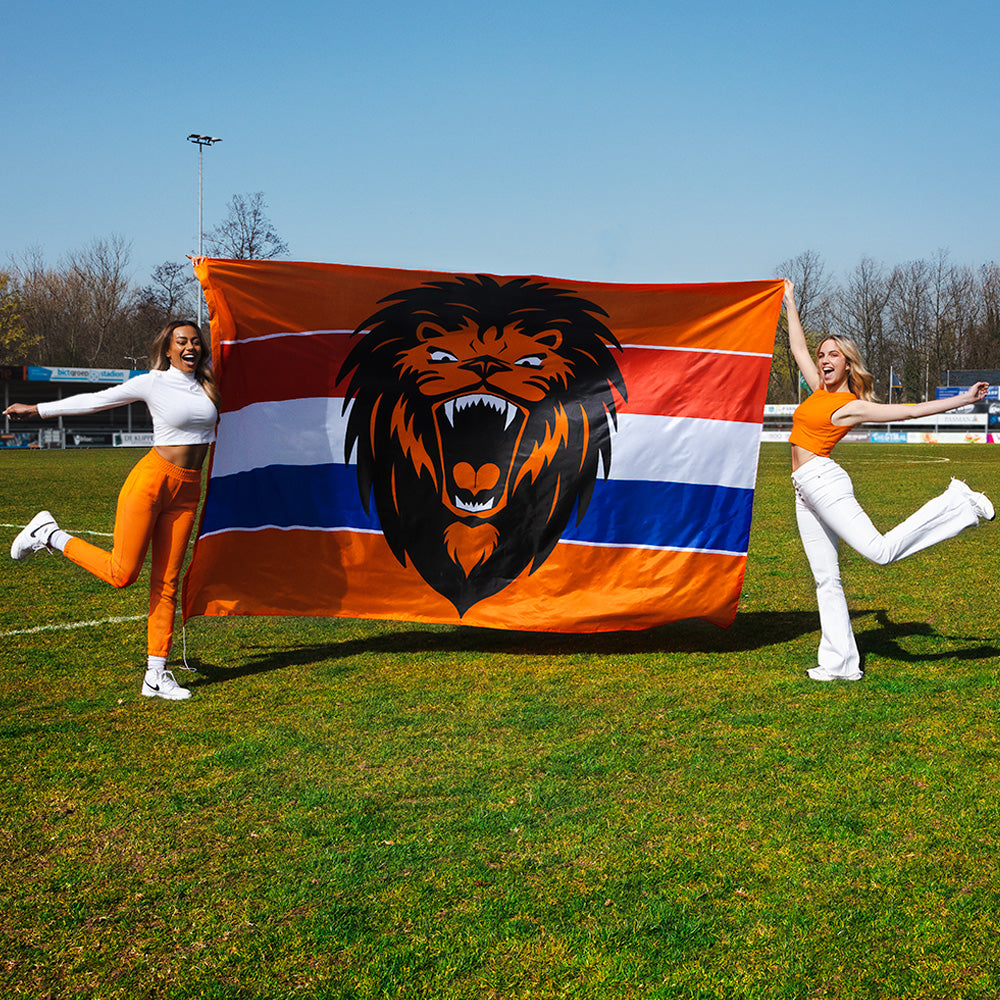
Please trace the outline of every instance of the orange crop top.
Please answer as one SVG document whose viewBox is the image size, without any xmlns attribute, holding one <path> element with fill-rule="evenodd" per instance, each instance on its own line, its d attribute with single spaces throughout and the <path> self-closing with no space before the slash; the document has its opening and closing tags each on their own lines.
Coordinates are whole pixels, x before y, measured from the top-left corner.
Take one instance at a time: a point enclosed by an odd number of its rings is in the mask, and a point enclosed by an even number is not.
<svg viewBox="0 0 1000 1000">
<path fill-rule="evenodd" d="M 851 430 L 851 426 L 837 426 L 832 424 L 831 419 L 834 413 L 849 402 L 858 398 L 854 393 L 848 392 L 831 393 L 822 388 L 815 391 L 795 409 L 793 416 L 793 428 L 788 441 L 820 456 L 828 457 L 837 443 Z"/>
</svg>

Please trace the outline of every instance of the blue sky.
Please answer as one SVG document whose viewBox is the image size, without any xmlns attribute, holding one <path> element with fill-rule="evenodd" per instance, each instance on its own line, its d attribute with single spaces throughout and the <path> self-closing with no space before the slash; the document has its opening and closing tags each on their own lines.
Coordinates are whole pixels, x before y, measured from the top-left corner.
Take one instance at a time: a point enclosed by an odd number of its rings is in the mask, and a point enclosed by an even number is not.
<svg viewBox="0 0 1000 1000">
<path fill-rule="evenodd" d="M 76 4 L 38 0 L 6 12 L 1 70 L 6 144 L 0 163 L 0 264 L 37 246 L 50 263 L 98 238 L 119 234 L 131 242 L 135 279 L 143 283 L 154 265 L 197 250 L 197 148 L 184 138 L 192 132 L 221 136 L 223 142 L 205 152 L 205 229 L 221 219 L 230 195 L 263 190 L 274 223 L 295 259 L 618 281 L 712 281 L 772 277 L 781 261 L 812 248 L 838 276 L 867 255 L 892 264 L 948 250 L 955 263 L 976 265 L 998 258 L 1000 5 L 993 2 L 702 3 L 681 5 L 661 0 L 499 2 L 205 2 Z"/>
</svg>

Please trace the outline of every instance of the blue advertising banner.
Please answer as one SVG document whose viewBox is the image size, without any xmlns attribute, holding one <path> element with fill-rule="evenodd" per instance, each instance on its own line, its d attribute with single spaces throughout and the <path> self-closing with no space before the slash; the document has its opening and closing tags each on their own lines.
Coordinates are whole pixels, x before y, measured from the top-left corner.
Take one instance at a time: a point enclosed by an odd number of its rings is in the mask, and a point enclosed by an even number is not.
<svg viewBox="0 0 1000 1000">
<path fill-rule="evenodd" d="M 27 366 L 27 381 L 56 382 L 110 383 L 122 383 L 133 377 L 144 374 L 142 370 L 104 369 L 61 367 Z"/>
<path fill-rule="evenodd" d="M 960 394 L 965 391 L 969 387 L 955 386 L 937 386 L 935 399 L 951 398 Z M 987 391 L 986 399 L 991 400 L 1000 400 L 1000 385 L 990 385 Z"/>
</svg>

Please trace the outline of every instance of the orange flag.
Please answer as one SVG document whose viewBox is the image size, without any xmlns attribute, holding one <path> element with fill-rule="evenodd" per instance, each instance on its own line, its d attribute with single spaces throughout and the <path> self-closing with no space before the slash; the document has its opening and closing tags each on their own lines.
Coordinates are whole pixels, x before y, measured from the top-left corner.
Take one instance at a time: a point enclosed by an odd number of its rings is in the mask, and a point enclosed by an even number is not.
<svg viewBox="0 0 1000 1000">
<path fill-rule="evenodd" d="M 783 284 L 778 280 L 698 285 L 605 284 L 539 277 L 456 274 L 304 263 L 200 259 L 194 263 L 210 307 L 214 363 L 223 405 L 200 530 L 184 585 L 183 616 L 236 614 L 329 615 L 459 623 L 526 630 L 585 631 L 644 628 L 695 616 L 728 626 L 735 616 L 746 562 L 764 401 Z"/>
</svg>

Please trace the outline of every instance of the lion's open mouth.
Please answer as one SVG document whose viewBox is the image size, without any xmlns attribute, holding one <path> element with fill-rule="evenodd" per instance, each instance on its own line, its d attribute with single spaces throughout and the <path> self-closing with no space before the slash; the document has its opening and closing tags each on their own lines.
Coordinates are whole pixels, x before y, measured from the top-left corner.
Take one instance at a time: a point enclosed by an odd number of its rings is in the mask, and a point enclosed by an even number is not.
<svg viewBox="0 0 1000 1000">
<path fill-rule="evenodd" d="M 458 511 L 475 514 L 488 513 L 500 505 L 504 497 L 517 444 L 525 419 L 525 412 L 517 405 L 495 395 L 478 393 L 458 397 L 437 405 L 435 411 L 445 477 L 445 500 Z"/>
</svg>

